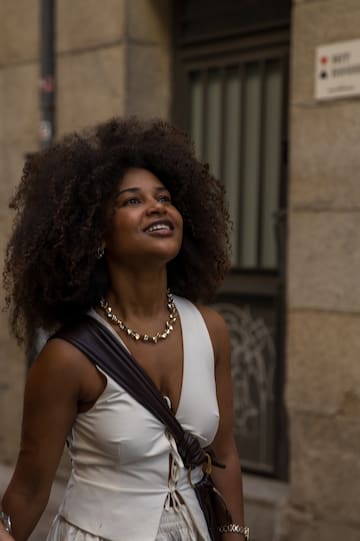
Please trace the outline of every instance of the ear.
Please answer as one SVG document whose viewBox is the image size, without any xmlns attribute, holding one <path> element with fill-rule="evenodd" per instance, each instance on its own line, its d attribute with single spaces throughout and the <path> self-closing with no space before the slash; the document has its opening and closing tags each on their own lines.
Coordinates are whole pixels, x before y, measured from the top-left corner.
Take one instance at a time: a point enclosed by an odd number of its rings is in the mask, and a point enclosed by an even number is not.
<svg viewBox="0 0 360 541">
<path fill-rule="evenodd" d="M 98 245 L 97 252 L 97 256 L 96 256 L 98 260 L 102 258 L 104 256 L 105 248 L 105 243 L 103 242 L 99 247 Z"/>
</svg>

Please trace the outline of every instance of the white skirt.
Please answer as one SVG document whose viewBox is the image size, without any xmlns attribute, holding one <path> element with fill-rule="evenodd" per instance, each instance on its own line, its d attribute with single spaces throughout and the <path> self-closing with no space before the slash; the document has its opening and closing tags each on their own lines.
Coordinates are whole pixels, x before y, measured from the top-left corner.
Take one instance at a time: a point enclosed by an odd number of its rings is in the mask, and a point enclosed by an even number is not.
<svg viewBox="0 0 360 541">
<path fill-rule="evenodd" d="M 162 513 L 158 531 L 154 541 L 210 541 L 209 537 L 205 538 L 199 533 L 185 504 L 182 504 L 178 512 L 172 506 L 168 509 L 164 509 Z M 46 541 L 109 541 L 104 539 L 83 530 L 67 522 L 58 514 L 55 518 L 49 533 L 47 537 Z M 123 541 L 120 538 L 115 541 Z"/>
</svg>

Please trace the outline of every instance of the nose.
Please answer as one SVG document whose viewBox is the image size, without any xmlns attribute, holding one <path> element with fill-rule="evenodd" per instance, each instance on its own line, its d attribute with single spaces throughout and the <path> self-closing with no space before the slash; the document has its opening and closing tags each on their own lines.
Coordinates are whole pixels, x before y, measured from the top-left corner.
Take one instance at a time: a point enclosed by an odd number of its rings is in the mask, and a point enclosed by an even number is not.
<svg viewBox="0 0 360 541">
<path fill-rule="evenodd" d="M 156 214 L 162 214 L 166 213 L 166 207 L 164 203 L 164 202 L 154 199 L 149 203 L 148 207 L 147 212 L 149 215 Z"/>
</svg>

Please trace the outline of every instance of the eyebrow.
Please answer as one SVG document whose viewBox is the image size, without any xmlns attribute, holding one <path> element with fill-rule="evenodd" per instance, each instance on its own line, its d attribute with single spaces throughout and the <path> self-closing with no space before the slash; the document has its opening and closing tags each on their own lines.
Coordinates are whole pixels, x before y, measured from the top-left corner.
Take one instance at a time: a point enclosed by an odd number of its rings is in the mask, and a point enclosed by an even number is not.
<svg viewBox="0 0 360 541">
<path fill-rule="evenodd" d="M 138 187 L 131 187 L 129 188 L 128 188 L 118 191 L 115 196 L 117 198 L 124 193 L 128 193 L 128 192 L 132 193 L 136 193 L 142 190 Z M 164 186 L 159 186 L 155 188 L 156 193 L 157 192 L 166 191 L 170 191 Z"/>
</svg>

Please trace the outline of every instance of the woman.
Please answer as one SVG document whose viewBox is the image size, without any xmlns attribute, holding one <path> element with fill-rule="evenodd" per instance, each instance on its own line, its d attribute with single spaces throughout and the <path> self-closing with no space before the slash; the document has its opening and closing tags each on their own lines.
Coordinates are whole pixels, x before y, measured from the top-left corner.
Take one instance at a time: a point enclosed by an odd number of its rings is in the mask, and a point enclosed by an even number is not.
<svg viewBox="0 0 360 541">
<path fill-rule="evenodd" d="M 85 133 L 68 136 L 48 150 L 38 153 L 25 165 L 23 178 L 11 205 L 17 212 L 14 231 L 7 249 L 4 278 L 13 332 L 19 341 L 29 345 L 34 329 L 42 328 L 49 333 L 88 314 L 120 339 L 164 396 L 181 424 L 198 438 L 203 447 L 211 443 L 217 457 L 227 468 L 213 470 L 213 482 L 223 495 L 237 527 L 224 524 L 224 541 L 239 537 L 243 524 L 241 469 L 232 434 L 232 411 L 229 338 L 224 321 L 213 309 L 194 303 L 212 297 L 228 266 L 228 218 L 222 186 L 210 175 L 207 167 L 197 161 L 186 135 L 163 121 L 142 122 L 134 118 L 125 120 L 113 119 Z M 163 425 L 73 345 L 57 337 L 49 340 L 32 365 L 26 385 L 21 446 L 15 472 L 2 501 L 3 514 L 0 523 L 0 541 L 26 541 L 45 507 L 66 440 L 72 461 L 72 472 L 63 503 L 49 533 L 48 541 L 86 541 L 209 540 L 206 523 L 174 441 Z M 4 531 L 10 516 L 12 536 Z"/>
</svg>

